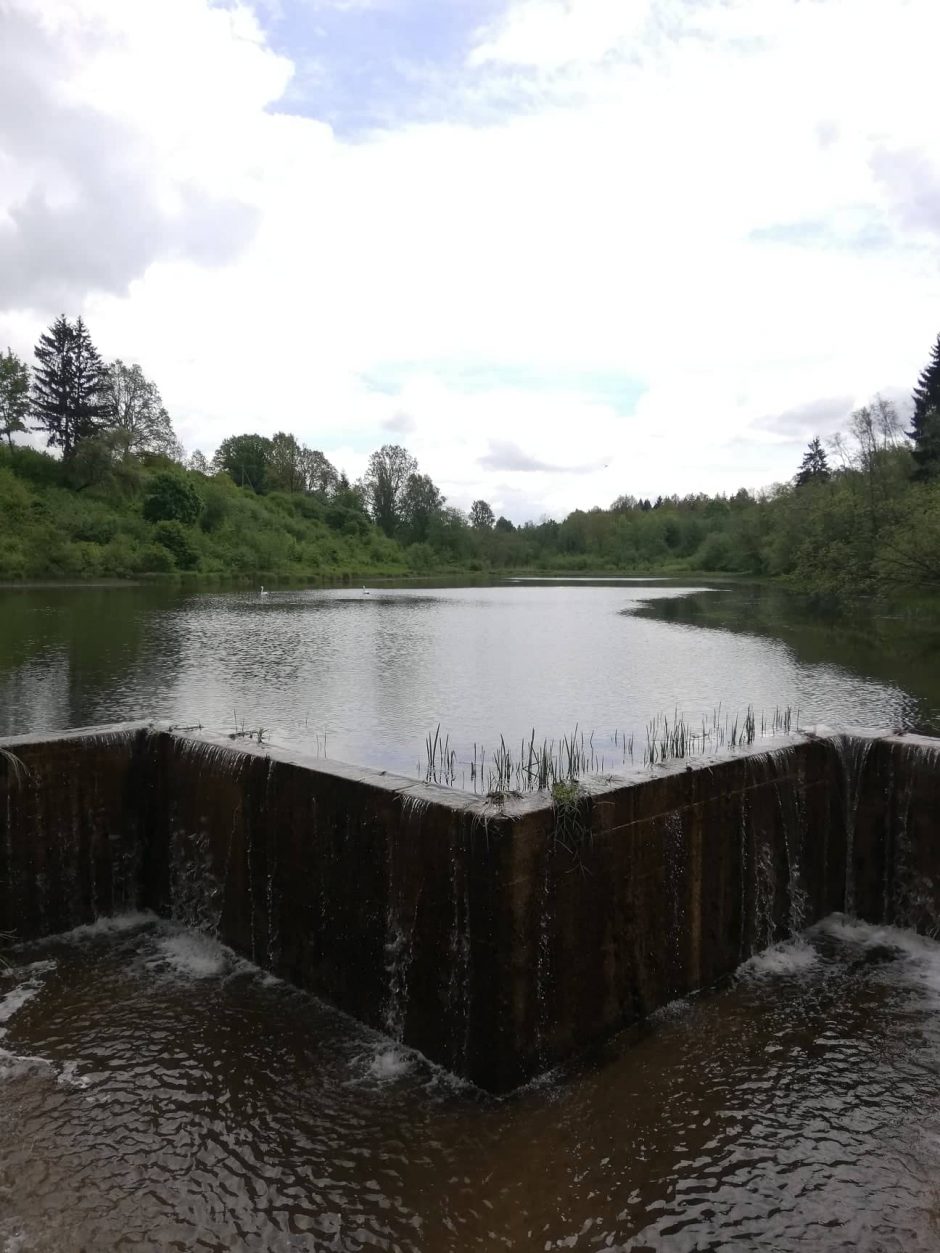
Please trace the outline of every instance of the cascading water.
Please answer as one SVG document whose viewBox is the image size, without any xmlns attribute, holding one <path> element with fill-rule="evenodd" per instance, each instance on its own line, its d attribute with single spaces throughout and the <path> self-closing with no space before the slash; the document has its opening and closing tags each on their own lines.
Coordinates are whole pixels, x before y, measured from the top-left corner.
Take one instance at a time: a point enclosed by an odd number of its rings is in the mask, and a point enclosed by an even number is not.
<svg viewBox="0 0 940 1253">
<path fill-rule="evenodd" d="M 855 839 L 857 816 L 863 778 L 874 740 L 867 737 L 839 734 L 832 740 L 840 767 L 846 851 L 844 911 L 847 915 L 854 916 L 856 908 Z"/>
<path fill-rule="evenodd" d="M 469 1046 L 470 1006 L 470 970 L 471 954 L 470 931 L 470 898 L 467 888 L 463 849 L 456 838 L 453 843 L 451 855 L 451 888 L 453 912 L 450 940 L 451 972 L 447 995 L 448 1011 L 454 1024 L 453 1054 L 455 1067 L 459 1070 L 465 1067 Z"/>
</svg>

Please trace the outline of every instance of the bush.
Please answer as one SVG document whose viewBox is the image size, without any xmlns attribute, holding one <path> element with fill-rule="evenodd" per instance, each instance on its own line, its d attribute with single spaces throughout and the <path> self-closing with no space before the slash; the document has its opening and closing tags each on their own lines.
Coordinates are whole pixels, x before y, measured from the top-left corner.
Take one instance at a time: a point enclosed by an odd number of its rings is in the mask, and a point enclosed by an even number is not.
<svg viewBox="0 0 940 1253">
<path fill-rule="evenodd" d="M 148 521 L 157 522 L 167 521 L 188 524 L 196 521 L 202 509 L 202 500 L 195 488 L 182 475 L 167 471 L 161 471 L 153 476 L 143 506 L 143 515 Z"/>
<path fill-rule="evenodd" d="M 157 522 L 154 531 L 154 537 L 157 543 L 169 551 L 180 569 L 193 569 L 198 564 L 199 552 L 190 534 L 180 522 L 168 520 Z"/>
</svg>

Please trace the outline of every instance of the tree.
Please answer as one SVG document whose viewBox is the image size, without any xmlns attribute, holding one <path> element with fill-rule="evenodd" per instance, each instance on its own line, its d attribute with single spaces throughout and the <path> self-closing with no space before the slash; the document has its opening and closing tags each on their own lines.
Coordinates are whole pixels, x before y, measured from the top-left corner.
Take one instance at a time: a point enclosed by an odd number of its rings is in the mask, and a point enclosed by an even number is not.
<svg viewBox="0 0 940 1253">
<path fill-rule="evenodd" d="M 293 435 L 283 432 L 277 432 L 270 440 L 267 471 L 267 483 L 271 489 L 285 491 L 291 493 L 304 491 L 306 484 L 306 475 L 302 457 L 305 451 Z"/>
<path fill-rule="evenodd" d="M 429 476 L 425 474 L 411 473 L 408 478 L 401 496 L 400 515 L 400 523 L 411 543 L 421 543 L 427 539 L 429 526 L 432 520 L 444 507 L 444 498 Z"/>
<path fill-rule="evenodd" d="M 8 348 L 6 354 L 0 355 L 0 438 L 6 437 L 11 450 L 13 445 L 12 435 L 27 431 L 26 419 L 29 413 L 29 370 L 26 364 Z"/>
<path fill-rule="evenodd" d="M 271 452 L 271 440 L 258 434 L 244 434 L 229 437 L 218 447 L 213 459 L 213 468 L 217 471 L 224 471 L 240 486 L 248 486 L 258 494 L 266 489 Z"/>
<path fill-rule="evenodd" d="M 495 526 L 495 531 L 502 533 L 512 533 L 516 528 L 512 522 L 504 516 L 500 516 L 496 521 Z"/>
<path fill-rule="evenodd" d="M 922 480 L 933 478 L 940 472 L 940 334 L 933 348 L 930 361 L 921 373 L 913 392 L 914 410 L 910 429 L 907 433 L 914 445 L 913 456 L 915 463 L 914 477 Z"/>
<path fill-rule="evenodd" d="M 385 445 L 380 449 L 372 453 L 363 480 L 363 486 L 373 519 L 386 535 L 392 536 L 401 519 L 402 500 L 409 477 L 418 473 L 418 464 L 415 458 L 399 445 Z"/>
<path fill-rule="evenodd" d="M 495 520 L 493 510 L 487 501 L 482 499 L 472 502 L 469 517 L 471 527 L 476 530 L 489 530 L 494 526 Z"/>
<path fill-rule="evenodd" d="M 817 436 L 809 444 L 795 478 L 796 487 L 804 486 L 810 483 L 829 481 L 831 474 L 825 451 Z"/>
<path fill-rule="evenodd" d="M 202 451 L 197 449 L 190 456 L 187 467 L 190 471 L 195 472 L 207 477 L 211 474 L 211 470 L 208 462 Z"/>
<path fill-rule="evenodd" d="M 41 337 L 35 349 L 37 362 L 32 379 L 32 411 L 39 429 L 47 431 L 47 445 L 61 448 L 64 459 L 70 459 L 80 441 L 95 435 L 107 425 L 112 413 L 108 392 L 107 371 L 82 319 L 70 324 L 63 314 Z"/>
<path fill-rule="evenodd" d="M 138 363 L 127 364 L 117 358 L 107 369 L 106 395 L 111 409 L 110 423 L 115 435 L 115 445 L 122 458 L 150 453 L 162 455 L 175 459 L 179 456 L 180 446 L 156 385 L 146 377 Z"/>
<path fill-rule="evenodd" d="M 162 470 L 153 476 L 143 506 L 143 516 L 150 522 L 172 521 L 186 524 L 190 524 L 196 521 L 202 508 L 202 499 L 190 482 L 180 474 Z"/>
<path fill-rule="evenodd" d="M 331 499 L 341 490 L 349 490 L 349 483 L 345 476 L 340 476 L 336 469 L 321 451 L 303 447 L 301 458 L 306 492 Z"/>
</svg>

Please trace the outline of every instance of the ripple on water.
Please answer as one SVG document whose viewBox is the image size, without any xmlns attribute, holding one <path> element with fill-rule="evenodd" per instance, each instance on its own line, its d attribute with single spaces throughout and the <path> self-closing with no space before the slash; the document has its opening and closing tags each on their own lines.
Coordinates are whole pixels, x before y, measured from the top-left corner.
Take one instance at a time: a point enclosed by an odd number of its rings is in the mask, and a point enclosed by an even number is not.
<svg viewBox="0 0 940 1253">
<path fill-rule="evenodd" d="M 19 967 L 0 976 L 0 1250 L 183 1248 L 273 1250 L 533 1250 L 874 1249 L 915 1251 L 939 1248 L 940 1112 L 938 1108 L 940 945 L 890 928 L 869 928 L 838 917 L 746 964 L 731 987 L 679 1003 L 612 1047 L 593 1065 L 572 1066 L 502 1102 L 447 1080 L 424 1060 L 252 968 L 212 941 L 145 918 L 128 927 L 99 928 L 18 953 Z"/>
</svg>

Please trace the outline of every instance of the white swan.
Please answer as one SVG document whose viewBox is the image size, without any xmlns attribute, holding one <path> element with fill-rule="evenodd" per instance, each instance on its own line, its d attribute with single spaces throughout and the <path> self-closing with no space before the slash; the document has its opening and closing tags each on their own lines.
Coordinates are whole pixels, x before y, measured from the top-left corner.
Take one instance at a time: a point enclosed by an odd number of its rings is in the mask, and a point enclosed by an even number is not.
<svg viewBox="0 0 940 1253">
<path fill-rule="evenodd" d="M 263 597 L 268 595 L 269 593 L 264 589 L 263 584 L 260 588 L 260 595 Z"/>
</svg>

